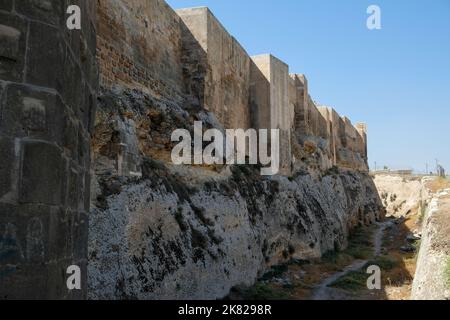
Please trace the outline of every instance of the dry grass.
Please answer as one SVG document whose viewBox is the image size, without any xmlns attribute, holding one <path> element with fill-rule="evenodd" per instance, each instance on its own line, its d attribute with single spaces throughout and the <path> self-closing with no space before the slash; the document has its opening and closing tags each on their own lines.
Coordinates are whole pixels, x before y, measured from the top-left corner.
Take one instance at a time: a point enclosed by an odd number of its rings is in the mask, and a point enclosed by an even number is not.
<svg viewBox="0 0 450 320">
<path fill-rule="evenodd" d="M 430 181 L 427 183 L 427 187 L 431 190 L 431 192 L 435 193 L 443 189 L 445 189 L 450 188 L 450 182 L 449 178 L 445 178 L 439 177 L 435 179 Z"/>
<path fill-rule="evenodd" d="M 366 284 L 368 276 L 365 272 L 366 268 L 350 273 L 336 281 L 332 286 L 343 290 L 351 296 L 356 296 L 360 299 L 369 299 L 382 300 L 386 299 L 397 300 L 405 300 L 409 299 L 416 261 L 414 253 L 405 254 L 399 249 L 404 243 L 407 234 L 416 228 L 417 215 L 412 215 L 401 225 L 395 227 L 387 232 L 383 242 L 384 255 L 373 259 L 373 236 L 376 226 L 360 228 L 354 231 L 349 240 L 348 249 L 340 252 L 329 252 L 319 259 L 306 264 L 290 264 L 287 269 L 279 270 L 275 275 L 290 278 L 292 285 L 287 287 L 274 283 L 259 283 L 245 294 L 247 298 L 272 299 L 287 299 L 304 300 L 310 298 L 314 287 L 333 274 L 342 270 L 356 260 L 369 260 L 368 265 L 378 265 L 382 271 L 382 278 L 383 290 L 371 291 L 367 289 Z"/>
</svg>

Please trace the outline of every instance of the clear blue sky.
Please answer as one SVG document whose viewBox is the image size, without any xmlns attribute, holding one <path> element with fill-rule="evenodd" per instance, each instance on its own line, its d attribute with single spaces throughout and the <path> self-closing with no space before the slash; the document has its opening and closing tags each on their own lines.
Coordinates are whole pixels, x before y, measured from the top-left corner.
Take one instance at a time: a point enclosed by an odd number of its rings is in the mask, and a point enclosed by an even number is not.
<svg viewBox="0 0 450 320">
<path fill-rule="evenodd" d="M 174 8 L 198 6 L 208 6 L 227 29 L 246 49 L 249 54 L 271 53 L 289 64 L 291 73 L 304 73 L 308 77 L 312 98 L 322 104 L 332 106 L 341 114 L 347 116 L 354 122 L 367 122 L 369 129 L 369 161 L 372 168 L 376 160 L 378 167 L 385 165 L 392 167 L 410 167 L 423 172 L 427 163 L 434 169 L 435 158 L 450 172 L 450 0 L 371 0 L 277 0 L 168 0 L 169 4 Z M 366 27 L 367 7 L 372 4 L 380 5 L 382 15 L 382 30 L 369 31 Z"/>
</svg>

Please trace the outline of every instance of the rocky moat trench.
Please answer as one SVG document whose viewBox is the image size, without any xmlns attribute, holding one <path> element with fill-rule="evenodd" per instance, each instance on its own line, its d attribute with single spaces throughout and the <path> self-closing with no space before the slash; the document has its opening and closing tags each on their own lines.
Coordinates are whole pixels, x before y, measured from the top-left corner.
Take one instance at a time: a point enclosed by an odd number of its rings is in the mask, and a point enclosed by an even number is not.
<svg viewBox="0 0 450 320">
<path fill-rule="evenodd" d="M 101 95 L 93 142 L 94 156 L 91 203 L 89 251 L 89 299 L 202 299 L 243 298 L 270 299 L 409 299 L 415 270 L 421 216 L 429 196 L 421 180 L 392 176 L 372 176 L 353 170 L 342 169 L 299 171 L 291 177 L 261 177 L 258 168 L 250 166 L 180 167 L 170 165 L 168 151 L 172 146 L 169 133 L 177 126 L 191 130 L 189 123 L 201 118 L 211 127 L 217 126 L 213 118 L 200 109 L 184 110 L 177 105 L 132 91 L 119 95 L 109 92 Z M 368 276 L 365 271 L 369 265 L 379 265 L 382 270 L 383 290 L 367 291 L 366 283 Z M 120 149 L 121 141 L 126 142 L 127 150 Z M 121 165 L 117 167 L 117 159 L 121 159 Z M 133 173 L 124 177 L 123 172 Z M 390 217 L 384 218 L 385 210 Z"/>
<path fill-rule="evenodd" d="M 430 299 L 432 294 L 417 296 L 414 291 L 423 275 L 416 271 L 420 259 L 418 254 L 427 255 L 421 244 L 422 232 L 428 233 L 424 220 L 431 210 L 430 206 L 436 194 L 445 202 L 449 200 L 448 193 L 450 182 L 439 178 L 427 178 L 388 176 L 376 176 L 375 181 L 384 205 L 387 209 L 387 217 L 373 225 L 359 227 L 350 234 L 348 247 L 344 250 L 327 252 L 320 259 L 304 260 L 292 260 L 285 264 L 274 267 L 260 279 L 254 286 L 245 288 L 235 288 L 229 298 L 236 299 L 291 299 L 324 300 L 393 300 Z M 367 273 L 368 267 L 376 265 L 381 269 L 381 290 L 370 290 L 367 286 L 367 280 L 371 274 Z M 446 280 L 441 279 L 437 284 L 431 284 L 424 287 L 437 286 Z M 433 260 L 433 256 L 429 253 L 427 259 Z M 433 298 L 439 297 L 436 289 Z"/>
</svg>

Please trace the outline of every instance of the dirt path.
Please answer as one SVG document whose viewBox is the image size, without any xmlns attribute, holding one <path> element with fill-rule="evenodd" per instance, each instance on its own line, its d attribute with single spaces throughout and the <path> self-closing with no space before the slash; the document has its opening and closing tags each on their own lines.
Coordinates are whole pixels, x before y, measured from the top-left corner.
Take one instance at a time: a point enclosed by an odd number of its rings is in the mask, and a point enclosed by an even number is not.
<svg viewBox="0 0 450 320">
<path fill-rule="evenodd" d="M 314 300 L 340 300 L 348 298 L 348 294 L 343 290 L 335 288 L 328 287 L 339 279 L 347 275 L 351 272 L 357 271 L 363 268 L 370 260 L 356 260 L 351 264 L 346 267 L 341 271 L 333 274 L 321 282 L 313 291 L 311 299 Z M 375 233 L 373 241 L 374 245 L 374 257 L 380 256 L 382 250 L 382 246 L 384 231 L 388 226 L 392 225 L 392 221 L 388 221 L 386 222 L 382 222 L 377 224 L 378 228 Z"/>
</svg>

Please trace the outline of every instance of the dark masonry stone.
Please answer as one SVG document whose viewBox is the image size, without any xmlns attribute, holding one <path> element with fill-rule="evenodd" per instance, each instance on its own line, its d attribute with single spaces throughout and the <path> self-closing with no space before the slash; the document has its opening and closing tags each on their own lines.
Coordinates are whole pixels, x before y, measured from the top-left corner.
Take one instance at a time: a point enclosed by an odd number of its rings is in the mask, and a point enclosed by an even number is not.
<svg viewBox="0 0 450 320">
<path fill-rule="evenodd" d="M 12 140 L 8 138 L 0 136 L 0 153 L 2 157 L 2 161 L 0 161 L 0 199 L 11 190 L 11 177 L 13 173 L 14 155 L 14 144 Z"/>
<path fill-rule="evenodd" d="M 79 158 L 78 158 L 80 166 L 85 167 L 83 168 L 88 168 L 90 159 L 90 146 L 88 137 L 82 134 L 81 129 L 78 133 L 78 154 Z"/>
<path fill-rule="evenodd" d="M 68 197 L 68 204 L 72 209 L 77 210 L 78 210 L 79 200 L 79 192 L 81 191 L 81 187 L 80 182 L 81 180 L 78 173 L 75 169 L 71 169 L 69 172 Z"/>
<path fill-rule="evenodd" d="M 81 9 L 82 13 L 86 14 L 84 19 L 82 19 L 82 27 L 83 37 L 86 42 L 88 50 L 90 50 L 91 54 L 95 56 L 96 52 L 96 32 L 95 34 L 96 27 L 91 15 L 96 10 L 92 6 L 92 2 L 87 1 L 81 3 Z"/>
<path fill-rule="evenodd" d="M 2 102 L 3 93 L 5 90 L 6 83 L 4 83 L 4 82 L 0 80 L 0 106 Z M 1 118 L 1 113 L 0 116 Z"/>
<path fill-rule="evenodd" d="M 80 106 L 84 104 L 84 82 L 81 73 L 81 69 L 72 57 L 72 54 L 68 51 L 66 55 L 64 64 L 63 69 L 64 88 L 60 91 L 63 97 L 65 103 L 72 109 L 74 114 L 80 117 Z"/>
<path fill-rule="evenodd" d="M 50 220 L 49 251 L 49 256 L 50 260 L 61 260 L 69 258 L 72 258 L 73 248 L 73 239 L 72 228 L 75 218 L 75 213 L 69 210 L 63 209 L 56 209 L 51 212 Z"/>
<path fill-rule="evenodd" d="M 81 54 L 81 59 L 82 67 L 84 74 L 85 74 L 87 83 L 94 89 L 97 87 L 98 79 L 98 74 L 97 69 L 98 71 L 97 60 L 95 56 L 96 55 L 92 55 L 89 50 L 85 49 L 85 45 L 82 45 L 82 49 Z"/>
<path fill-rule="evenodd" d="M 61 145 L 63 137 L 63 128 L 65 125 L 65 115 L 66 109 L 59 96 L 47 92 L 35 90 L 27 86 L 14 84 L 7 87 L 6 101 L 4 105 L 3 115 L 1 121 L 0 132 L 4 132 L 10 135 L 21 137 L 27 137 L 44 140 L 54 141 Z"/>
<path fill-rule="evenodd" d="M 76 213 L 40 205 L 23 205 L 19 207 L 0 203 L 0 299 L 57 299 L 66 298 L 70 295 L 66 285 L 66 271 L 69 266 L 79 262 L 73 258 L 73 228 L 74 220 L 78 219 Z"/>
<path fill-rule="evenodd" d="M 74 259 L 76 260 L 87 259 L 87 247 L 86 243 L 88 242 L 88 218 L 87 214 L 81 212 L 75 215 L 75 220 L 73 226 L 73 238 L 77 240 L 74 241 L 74 245 L 73 249 Z"/>
<path fill-rule="evenodd" d="M 90 185 L 91 181 L 90 170 L 87 170 L 84 175 L 84 186 L 82 195 L 83 199 L 83 207 L 86 212 L 89 212 L 90 208 Z"/>
<path fill-rule="evenodd" d="M 20 82 L 23 78 L 27 31 L 27 22 L 16 16 L 0 12 L 0 79 L 4 80 Z"/>
<path fill-rule="evenodd" d="M 95 123 L 95 118 L 97 107 L 97 100 L 96 96 L 89 91 L 89 96 L 88 100 L 89 104 L 89 117 L 87 127 L 84 128 L 87 129 L 91 135 L 94 133 Z"/>
<path fill-rule="evenodd" d="M 25 16 L 34 20 L 38 20 L 52 25 L 59 26 L 63 25 L 66 19 L 66 1 L 56 0 L 47 0 L 43 1 L 29 0 L 20 0 L 15 2 L 15 10 L 19 13 Z"/>
<path fill-rule="evenodd" d="M 2 276 L 0 279 L 0 298 L 3 300 L 38 300 L 47 298 L 48 266 L 44 264 L 21 264 L 17 265 L 8 265 L 0 266 L 0 273 Z"/>
<path fill-rule="evenodd" d="M 11 11 L 12 7 L 12 0 L 2 0 L 0 3 L 0 10 L 9 11 Z"/>
<path fill-rule="evenodd" d="M 0 79 L 0 125 L 1 123 L 2 116 L 3 102 L 3 92 L 5 92 L 5 83 L 3 83 Z"/>
<path fill-rule="evenodd" d="M 28 57 L 26 74 L 27 82 L 44 87 L 52 88 L 61 93 L 63 88 L 70 88 L 71 83 L 64 83 L 68 75 L 64 74 L 66 62 L 65 59 L 67 49 L 62 38 L 59 30 L 50 26 L 34 22 L 30 22 L 30 31 L 28 49 Z"/>
<path fill-rule="evenodd" d="M 20 185 L 20 203 L 39 203 L 51 205 L 60 205 L 62 198 L 62 188 L 65 177 L 65 166 L 61 154 L 60 149 L 54 145 L 45 142 L 35 141 L 25 141 L 22 146 L 22 171 Z"/>
<path fill-rule="evenodd" d="M 77 122 L 68 115 L 67 114 L 65 122 L 64 120 L 63 139 L 63 144 L 64 148 L 66 148 L 71 151 L 71 155 L 72 159 L 77 157 L 78 147 L 78 126 Z"/>
<path fill-rule="evenodd" d="M 2 213 L 0 216 L 0 265 L 8 264 L 12 265 L 22 263 L 28 264 L 37 263 L 43 263 L 50 258 L 50 251 L 48 247 L 50 239 L 50 214 L 52 209 L 47 206 L 29 206 L 27 205 L 15 206 L 4 204 L 0 204 Z"/>
</svg>

